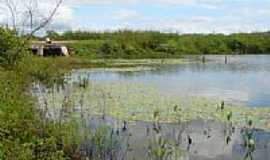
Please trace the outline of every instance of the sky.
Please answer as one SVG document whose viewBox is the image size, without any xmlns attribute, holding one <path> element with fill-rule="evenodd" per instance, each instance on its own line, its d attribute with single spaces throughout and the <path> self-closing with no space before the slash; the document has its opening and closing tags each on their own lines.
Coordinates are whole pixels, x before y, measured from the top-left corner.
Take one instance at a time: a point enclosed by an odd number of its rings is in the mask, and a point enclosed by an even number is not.
<svg viewBox="0 0 270 160">
<path fill-rule="evenodd" d="M 145 30 L 155 30 L 165 32 L 190 33 L 226 33 L 265 31 L 270 30 L 270 0 L 65 0 L 51 23 L 46 29 L 54 29 L 60 32 L 67 30 L 80 30 L 103 31 L 109 31 L 122 29 Z M 49 12 L 56 0 L 39 0 L 40 2 L 39 7 L 44 13 Z M 0 20 L 3 19 L 3 10 L 0 5 Z M 27 0 L 16 0 L 22 2 Z"/>
</svg>

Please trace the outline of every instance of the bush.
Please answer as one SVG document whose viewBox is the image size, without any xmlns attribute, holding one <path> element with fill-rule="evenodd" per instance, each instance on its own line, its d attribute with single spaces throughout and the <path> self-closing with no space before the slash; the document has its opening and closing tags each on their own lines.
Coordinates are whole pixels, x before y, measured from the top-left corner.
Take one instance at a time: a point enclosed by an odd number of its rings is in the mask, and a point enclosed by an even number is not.
<svg viewBox="0 0 270 160">
<path fill-rule="evenodd" d="M 18 37 L 14 31 L 8 29 L 0 28 L 0 65 L 3 67 L 11 67 L 15 65 L 23 56 L 23 53 L 26 53 L 26 45 L 22 38 Z"/>
</svg>

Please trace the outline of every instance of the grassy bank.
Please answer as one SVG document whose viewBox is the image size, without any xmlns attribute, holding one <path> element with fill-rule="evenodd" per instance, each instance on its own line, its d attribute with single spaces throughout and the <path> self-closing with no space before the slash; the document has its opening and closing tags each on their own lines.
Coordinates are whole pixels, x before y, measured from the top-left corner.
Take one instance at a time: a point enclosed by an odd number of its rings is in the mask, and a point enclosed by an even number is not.
<svg viewBox="0 0 270 160">
<path fill-rule="evenodd" d="M 29 93 L 28 90 L 32 81 L 41 81 L 46 84 L 51 85 L 53 77 L 59 76 L 58 71 L 49 63 L 33 58 L 23 58 L 18 64 L 11 69 L 0 72 L 1 79 L 0 77 L 0 126 L 1 124 L 0 133 L 0 159 L 26 159 L 63 159 L 64 153 L 59 144 L 59 128 L 40 114 L 40 113 L 35 107 L 35 101 Z M 66 126 L 64 123 L 62 127 Z"/>
<path fill-rule="evenodd" d="M 0 159 L 11 160 L 51 160 L 74 159 L 81 159 L 85 158 L 84 149 L 81 145 L 85 139 L 80 139 L 81 135 L 78 129 L 79 123 L 68 118 L 62 118 L 61 121 L 56 121 L 48 117 L 48 112 L 39 108 L 37 104 L 37 99 L 32 96 L 31 90 L 33 86 L 32 83 L 41 83 L 48 87 L 61 82 L 63 74 L 73 68 L 80 68 L 82 65 L 85 66 L 86 62 L 78 62 L 79 60 L 56 58 L 44 58 L 32 56 L 27 50 L 28 42 L 11 30 L 0 28 L 0 127 Z M 89 67 L 99 64 L 90 64 L 86 66 Z M 94 140 L 89 142 L 95 142 Z"/>
<path fill-rule="evenodd" d="M 183 55 L 221 54 L 265 54 L 270 53 L 270 37 L 268 32 L 258 33 L 243 33 L 227 35 L 219 34 L 191 34 L 181 35 L 172 33 L 168 34 L 164 33 L 147 31 L 134 31 L 122 30 L 124 31 L 112 32 L 98 33 L 77 31 L 73 32 L 69 31 L 60 35 L 54 32 L 49 32 L 48 36 L 55 40 L 70 40 L 74 42 L 67 44 L 69 47 L 74 49 L 76 55 L 86 58 L 124 58 L 128 59 L 145 58 L 177 58 Z"/>
</svg>

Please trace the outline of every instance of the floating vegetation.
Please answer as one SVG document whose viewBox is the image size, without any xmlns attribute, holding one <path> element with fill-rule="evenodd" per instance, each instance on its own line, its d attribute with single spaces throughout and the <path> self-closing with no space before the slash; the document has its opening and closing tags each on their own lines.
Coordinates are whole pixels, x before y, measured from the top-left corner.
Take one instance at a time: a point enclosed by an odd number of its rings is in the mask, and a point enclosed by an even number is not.
<svg viewBox="0 0 270 160">
<path fill-rule="evenodd" d="M 180 64 L 187 63 L 187 60 L 183 59 L 98 59 L 96 60 L 92 60 L 92 62 L 97 63 L 103 62 L 107 64 L 114 64 L 115 66 L 120 65 L 118 66 L 126 65 L 124 66 L 133 65 L 139 65 L 144 66 L 153 65 L 170 64 Z"/>
<path fill-rule="evenodd" d="M 270 128 L 267 128 L 270 117 L 270 108 L 252 108 L 240 106 L 235 106 L 227 104 L 223 101 L 209 99 L 198 97 L 185 97 L 169 96 L 161 93 L 153 86 L 148 86 L 141 84 L 128 83 L 124 82 L 119 83 L 113 82 L 110 83 L 88 82 L 87 88 L 81 88 L 76 84 L 70 84 L 62 90 L 55 94 L 48 92 L 43 95 L 49 104 L 55 104 L 47 106 L 57 106 L 53 109 L 57 112 L 57 108 L 60 108 L 64 98 L 69 96 L 69 103 L 74 104 L 74 111 L 82 109 L 79 101 L 84 101 L 83 107 L 85 112 L 90 112 L 87 114 L 104 116 L 104 114 L 113 118 L 131 121 L 143 121 L 154 122 L 158 116 L 158 122 L 165 123 L 177 123 L 180 121 L 187 121 L 199 119 L 208 120 L 218 120 L 224 122 L 230 122 L 240 126 L 245 126 L 248 119 L 252 125 L 258 128 L 270 129 Z M 219 103 L 220 109 L 215 108 Z"/>
<path fill-rule="evenodd" d="M 134 66 L 136 67 L 132 67 L 118 68 L 99 68 L 88 70 L 90 69 L 85 69 L 75 70 L 77 74 L 78 73 L 85 73 L 85 72 L 89 73 L 96 72 L 102 72 L 100 71 L 105 72 L 133 72 L 144 71 L 148 71 L 155 70 L 155 68 L 153 67 L 148 67 L 138 66 Z"/>
</svg>

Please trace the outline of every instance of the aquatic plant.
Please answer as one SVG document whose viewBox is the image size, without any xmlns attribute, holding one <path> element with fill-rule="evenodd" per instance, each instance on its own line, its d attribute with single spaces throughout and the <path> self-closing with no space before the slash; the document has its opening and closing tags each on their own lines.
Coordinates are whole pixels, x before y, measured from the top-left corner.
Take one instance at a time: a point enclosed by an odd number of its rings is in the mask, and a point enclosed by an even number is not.
<svg viewBox="0 0 270 160">
<path fill-rule="evenodd" d="M 246 148 L 246 153 L 244 157 L 244 160 L 253 160 L 253 152 L 254 152 L 256 148 L 255 147 L 255 138 L 253 134 L 253 131 L 251 130 L 246 130 L 243 136 L 244 136 L 244 144 Z"/>
<path fill-rule="evenodd" d="M 182 159 L 185 155 L 184 151 L 182 149 L 177 143 L 169 141 L 164 137 L 163 137 L 161 132 L 156 132 L 155 129 L 153 134 L 151 139 L 150 137 L 148 148 L 148 155 L 147 159 L 154 160 L 178 160 Z"/>
<path fill-rule="evenodd" d="M 151 142 L 149 143 L 151 143 L 149 147 L 149 159 L 154 160 L 168 160 L 171 155 L 172 155 L 172 151 L 169 144 L 166 140 L 162 138 L 160 134 L 158 134 L 154 137 L 156 138 Z"/>
<path fill-rule="evenodd" d="M 120 147 L 119 138 L 112 132 L 110 130 L 108 126 L 101 126 L 97 128 L 97 129 L 91 137 L 93 137 L 92 138 L 89 144 L 90 145 L 91 153 L 90 159 L 99 160 L 104 160 L 108 159 L 115 160 L 117 159 L 120 151 Z"/>
<path fill-rule="evenodd" d="M 240 106 L 235 106 L 227 104 L 225 108 L 225 102 L 219 103 L 220 101 L 197 97 L 178 97 L 161 94 L 154 86 L 148 86 L 140 84 L 128 83 L 123 82 L 119 83 L 101 83 L 92 81 L 89 89 L 84 90 L 84 106 L 90 111 L 92 115 L 105 115 L 115 117 L 119 119 L 133 121 L 137 120 L 148 121 L 154 121 L 158 113 L 159 122 L 183 122 L 195 119 L 213 120 L 217 120 L 225 122 L 233 123 L 244 126 L 246 123 L 246 119 L 247 115 L 251 119 L 258 119 L 252 123 L 256 123 L 256 127 L 265 128 L 268 121 L 269 123 L 269 109 L 265 108 L 251 108 Z M 71 93 L 70 98 L 74 101 L 75 105 L 79 103 L 77 97 L 83 91 L 79 88 L 73 87 L 68 87 Z M 60 93 L 54 96 L 57 100 L 56 104 L 61 103 L 60 99 L 63 99 L 63 95 Z M 220 111 L 217 112 L 215 105 L 220 104 Z M 49 92 L 45 97 L 51 97 Z M 47 103 L 51 103 L 50 99 Z M 156 110 L 156 114 L 152 115 Z"/>
</svg>

